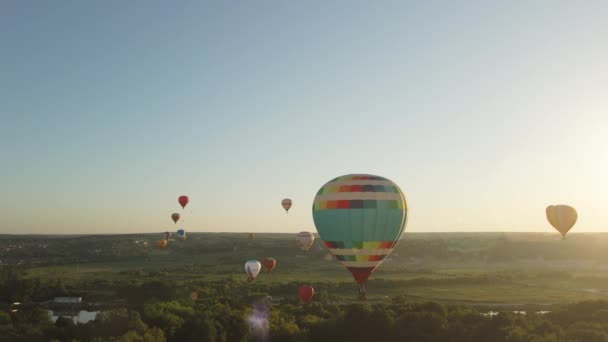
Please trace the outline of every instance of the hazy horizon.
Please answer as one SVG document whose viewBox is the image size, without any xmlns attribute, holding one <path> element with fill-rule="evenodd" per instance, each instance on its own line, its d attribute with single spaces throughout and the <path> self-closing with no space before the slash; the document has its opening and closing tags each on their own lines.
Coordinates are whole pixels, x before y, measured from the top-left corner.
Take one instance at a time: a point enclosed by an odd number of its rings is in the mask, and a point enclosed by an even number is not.
<svg viewBox="0 0 608 342">
<path fill-rule="evenodd" d="M 405 1 L 265 2 L 216 3 L 204 2 L 148 2 L 6 1 L 0 3 L 0 121 L 0 234 L 59 234 L 136 233 L 183 229 L 196 232 L 215 231 L 287 232 L 315 231 L 310 208 L 316 191 L 328 180 L 348 173 L 369 173 L 385 177 L 400 185 L 409 203 L 407 232 L 554 231 L 545 218 L 545 208 L 552 204 L 569 204 L 578 209 L 579 219 L 571 232 L 604 232 L 608 214 L 601 203 L 608 190 L 608 97 L 607 3 L 554 1 L 496 3 L 435 1 L 414 3 Z M 288 196 L 294 205 L 286 215 L 279 202 Z M 179 195 L 191 196 L 185 211 L 176 201 Z M 169 217 L 174 211 L 184 215 L 177 227 Z"/>
</svg>

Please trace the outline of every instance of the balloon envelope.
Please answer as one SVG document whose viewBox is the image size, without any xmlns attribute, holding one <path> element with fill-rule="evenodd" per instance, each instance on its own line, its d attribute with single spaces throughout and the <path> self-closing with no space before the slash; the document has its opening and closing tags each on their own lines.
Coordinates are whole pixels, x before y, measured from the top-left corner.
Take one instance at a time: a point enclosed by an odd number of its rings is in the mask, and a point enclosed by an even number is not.
<svg viewBox="0 0 608 342">
<path fill-rule="evenodd" d="M 564 238 L 568 232 L 575 224 L 577 220 L 578 216 L 576 211 L 573 207 L 566 205 L 551 205 L 546 208 L 546 215 L 549 222 L 557 231 L 561 233 Z"/>
<path fill-rule="evenodd" d="M 299 289 L 299 297 L 303 303 L 308 304 L 311 300 L 314 294 L 314 288 L 310 286 L 306 285 L 302 285 Z"/>
<path fill-rule="evenodd" d="M 167 244 L 167 240 L 163 239 L 156 241 L 156 245 L 159 249 L 163 249 L 165 248 Z"/>
<path fill-rule="evenodd" d="M 253 240 L 254 236 L 254 234 L 253 233 L 249 233 L 248 235 L 248 239 L 251 240 Z"/>
<path fill-rule="evenodd" d="M 314 234 L 310 232 L 301 232 L 297 234 L 296 239 L 296 244 L 300 249 L 304 251 L 308 251 L 313 244 L 314 242 Z"/>
<path fill-rule="evenodd" d="M 178 213 L 173 213 L 171 216 L 171 217 L 175 224 L 180 218 L 180 214 Z"/>
<path fill-rule="evenodd" d="M 382 177 L 364 174 L 350 174 L 333 179 L 321 187 L 314 200 L 313 209 L 313 219 L 319 235 L 331 253 L 351 272 L 358 283 L 363 284 L 371 274 L 394 249 L 405 228 L 407 215 L 407 205 L 404 195 L 398 186 L 388 179 Z"/>
<path fill-rule="evenodd" d="M 259 273 L 261 269 L 261 265 L 259 261 L 255 260 L 250 260 L 245 263 L 245 270 L 247 274 L 250 281 L 255 279 Z"/>
<path fill-rule="evenodd" d="M 167 232 L 163 233 L 163 237 L 165 240 L 169 240 L 170 236 L 171 238 L 171 233 L 169 231 L 165 231 Z"/>
<path fill-rule="evenodd" d="M 178 200 L 179 204 L 183 207 L 181 208 L 185 208 L 185 207 L 188 203 L 189 202 L 189 198 L 187 196 L 183 195 L 178 198 Z"/>
<path fill-rule="evenodd" d="M 185 230 L 181 229 L 177 231 L 177 235 L 179 239 L 184 240 L 186 239 L 186 235 Z"/>
<path fill-rule="evenodd" d="M 281 203 L 282 207 L 284 208 L 286 212 L 288 212 L 292 205 L 292 203 L 291 199 L 283 199 Z"/>
<path fill-rule="evenodd" d="M 264 268 L 269 272 L 273 270 L 276 266 L 277 262 L 274 258 L 270 257 L 265 257 L 261 262 Z"/>
</svg>

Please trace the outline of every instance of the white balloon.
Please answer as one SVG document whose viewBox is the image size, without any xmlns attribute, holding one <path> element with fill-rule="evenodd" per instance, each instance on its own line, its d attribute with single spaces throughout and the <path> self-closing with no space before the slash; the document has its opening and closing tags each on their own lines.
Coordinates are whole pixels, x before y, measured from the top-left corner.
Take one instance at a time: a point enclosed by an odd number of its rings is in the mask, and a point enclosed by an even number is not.
<svg viewBox="0 0 608 342">
<path fill-rule="evenodd" d="M 245 270 L 248 275 L 249 280 L 252 280 L 256 278 L 260 271 L 262 266 L 260 262 L 256 260 L 250 260 L 245 263 Z"/>
<path fill-rule="evenodd" d="M 310 232 L 301 232 L 297 234 L 296 239 L 296 243 L 299 248 L 304 251 L 308 251 L 313 244 L 314 242 L 314 236 L 315 235 Z"/>
</svg>

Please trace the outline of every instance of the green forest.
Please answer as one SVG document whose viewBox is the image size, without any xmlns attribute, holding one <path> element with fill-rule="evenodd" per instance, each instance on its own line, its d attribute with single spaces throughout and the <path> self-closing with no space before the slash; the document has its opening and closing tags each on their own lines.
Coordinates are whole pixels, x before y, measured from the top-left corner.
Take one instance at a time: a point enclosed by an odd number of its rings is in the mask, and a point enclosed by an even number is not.
<svg viewBox="0 0 608 342">
<path fill-rule="evenodd" d="M 608 256 L 600 247 L 608 238 L 605 234 L 574 234 L 565 240 L 550 234 L 409 234 L 368 282 L 369 301 L 356 301 L 356 286 L 351 275 L 334 260 L 327 258 L 326 251 L 319 240 L 307 254 L 296 249 L 291 234 L 257 234 L 249 241 L 246 234 L 192 234 L 184 241 L 172 241 L 163 251 L 152 246 L 156 235 L 108 236 L 2 236 L 0 279 L 0 340 L 7 341 L 320 341 L 330 340 L 373 341 L 379 338 L 397 341 L 608 341 L 608 302 L 602 300 L 608 290 L 608 275 L 603 267 Z M 254 282 L 248 282 L 243 267 L 244 260 L 268 257 L 276 258 L 279 265 L 271 272 L 262 272 Z M 59 317 L 54 323 L 48 311 L 86 310 L 98 312 L 97 319 L 76 325 L 70 317 Z M 81 296 L 84 302 L 74 307 L 48 304 L 54 297 Z M 298 297 L 298 288 L 304 284 L 314 286 L 315 293 L 311 303 L 303 304 Z"/>
</svg>

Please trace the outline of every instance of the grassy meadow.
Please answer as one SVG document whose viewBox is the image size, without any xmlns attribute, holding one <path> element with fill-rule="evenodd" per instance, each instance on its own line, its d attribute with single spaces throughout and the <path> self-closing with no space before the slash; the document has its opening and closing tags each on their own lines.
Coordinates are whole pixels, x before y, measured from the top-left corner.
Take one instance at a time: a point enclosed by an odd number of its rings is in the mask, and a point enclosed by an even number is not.
<svg viewBox="0 0 608 342">
<path fill-rule="evenodd" d="M 523 233 L 408 233 L 390 256 L 373 275 L 368 282 L 369 301 L 382 301 L 400 295 L 414 300 L 490 306 L 514 306 L 537 305 L 542 306 L 604 298 L 608 292 L 608 253 L 604 248 L 608 243 L 608 234 L 572 234 L 564 241 L 557 234 Z M 356 286 L 349 272 L 330 256 L 319 238 L 308 252 L 299 251 L 295 246 L 294 234 L 256 234 L 253 240 L 249 240 L 246 233 L 189 233 L 186 241 L 170 241 L 166 249 L 160 250 L 154 244 L 161 234 L 78 236 L 0 236 L 3 247 L 0 256 L 3 264 L 18 264 L 27 269 L 26 276 L 48 282 L 60 279 L 74 289 L 84 284 L 104 282 L 147 281 L 158 279 L 170 279 L 179 283 L 198 281 L 246 280 L 243 264 L 247 259 L 277 258 L 278 264 L 274 271 L 261 273 L 255 283 L 259 285 L 287 283 L 326 284 L 330 295 L 351 299 L 355 296 Z"/>
</svg>

